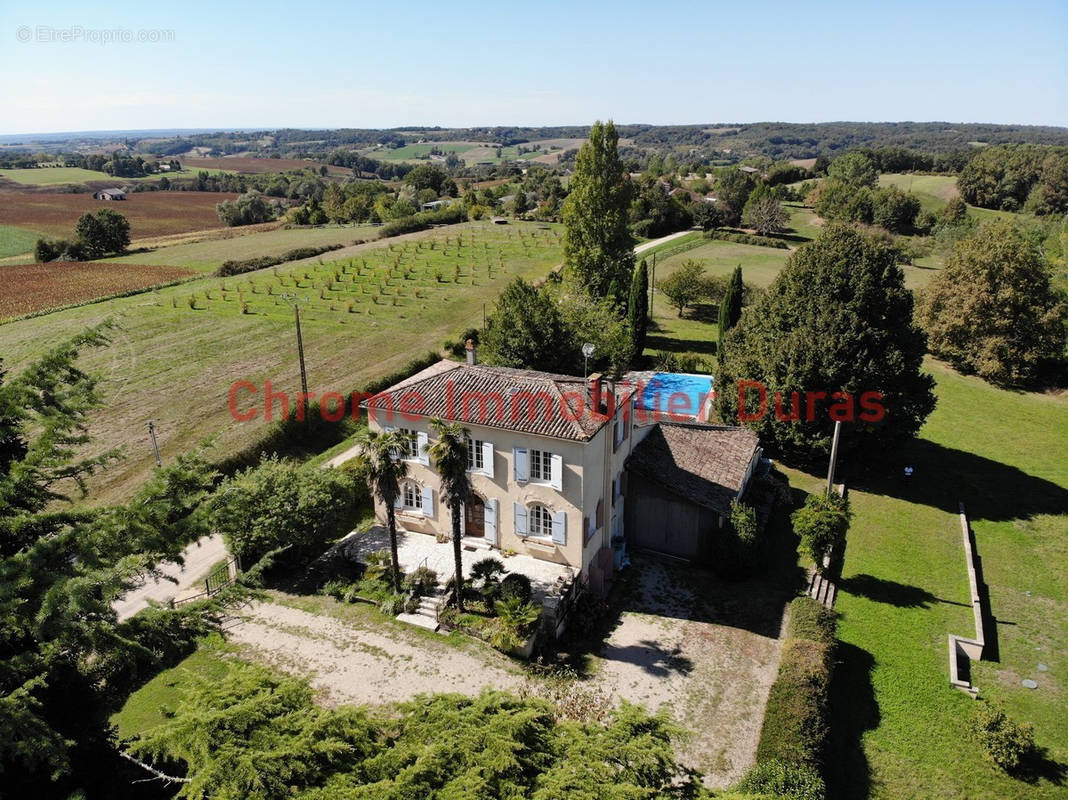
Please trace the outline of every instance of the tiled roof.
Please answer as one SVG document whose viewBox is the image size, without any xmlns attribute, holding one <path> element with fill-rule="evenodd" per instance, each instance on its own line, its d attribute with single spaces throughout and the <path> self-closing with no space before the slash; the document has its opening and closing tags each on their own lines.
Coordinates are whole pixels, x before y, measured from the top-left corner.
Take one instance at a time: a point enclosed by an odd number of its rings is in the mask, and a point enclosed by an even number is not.
<svg viewBox="0 0 1068 800">
<path fill-rule="evenodd" d="M 404 419 L 404 414 L 433 417 L 543 436 L 580 441 L 591 439 L 607 420 L 606 416 L 594 413 L 586 399 L 588 390 L 586 380 L 580 377 L 485 365 L 472 365 L 443 360 L 372 397 L 363 404 L 381 425 L 396 424 Z M 629 402 L 633 388 L 616 386 L 617 402 Z M 609 397 L 606 380 L 602 396 Z"/>
<path fill-rule="evenodd" d="M 743 485 L 749 465 L 759 447 L 759 440 L 755 433 L 745 428 L 684 424 L 659 423 L 634 450 L 626 462 L 627 469 L 659 484 L 673 493 L 725 515 L 729 513 L 731 500 L 737 496 Z"/>
</svg>

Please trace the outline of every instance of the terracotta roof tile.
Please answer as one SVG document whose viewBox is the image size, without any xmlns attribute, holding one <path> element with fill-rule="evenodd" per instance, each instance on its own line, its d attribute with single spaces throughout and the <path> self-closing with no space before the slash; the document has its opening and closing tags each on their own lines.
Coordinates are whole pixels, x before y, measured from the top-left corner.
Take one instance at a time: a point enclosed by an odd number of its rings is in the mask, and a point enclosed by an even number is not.
<svg viewBox="0 0 1068 800">
<path fill-rule="evenodd" d="M 585 441 L 593 437 L 608 419 L 603 415 L 594 413 L 588 404 L 586 380 L 581 377 L 485 365 L 470 365 L 444 360 L 373 396 L 363 404 L 381 424 L 404 418 L 404 414 L 433 417 L 556 438 Z M 616 385 L 617 402 L 628 402 L 634 388 Z"/>
<path fill-rule="evenodd" d="M 626 461 L 626 468 L 660 485 L 678 495 L 725 515 L 729 513 L 730 503 L 742 488 L 749 465 L 760 446 L 756 433 L 744 428 L 685 424 L 660 423 L 635 449 Z"/>
</svg>

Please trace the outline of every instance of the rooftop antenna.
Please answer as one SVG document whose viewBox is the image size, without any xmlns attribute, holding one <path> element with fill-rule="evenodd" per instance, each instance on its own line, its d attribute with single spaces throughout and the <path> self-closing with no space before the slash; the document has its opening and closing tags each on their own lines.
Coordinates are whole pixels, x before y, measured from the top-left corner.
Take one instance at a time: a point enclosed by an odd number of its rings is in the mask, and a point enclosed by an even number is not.
<svg viewBox="0 0 1068 800">
<path fill-rule="evenodd" d="M 581 349 L 584 357 L 584 378 L 588 378 L 588 358 L 593 355 L 595 348 L 594 344 L 588 342 L 583 344 Z"/>
</svg>

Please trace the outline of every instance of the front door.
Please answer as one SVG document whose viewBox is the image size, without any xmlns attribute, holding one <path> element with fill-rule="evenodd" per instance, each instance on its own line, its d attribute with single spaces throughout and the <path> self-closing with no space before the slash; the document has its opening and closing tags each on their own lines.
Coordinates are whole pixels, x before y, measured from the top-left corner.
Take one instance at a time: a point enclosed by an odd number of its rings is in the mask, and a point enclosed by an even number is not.
<svg viewBox="0 0 1068 800">
<path fill-rule="evenodd" d="M 476 537 L 480 538 L 484 537 L 485 531 L 485 508 L 484 501 L 476 495 L 473 495 L 470 502 L 465 504 L 465 535 L 471 537 Z"/>
</svg>

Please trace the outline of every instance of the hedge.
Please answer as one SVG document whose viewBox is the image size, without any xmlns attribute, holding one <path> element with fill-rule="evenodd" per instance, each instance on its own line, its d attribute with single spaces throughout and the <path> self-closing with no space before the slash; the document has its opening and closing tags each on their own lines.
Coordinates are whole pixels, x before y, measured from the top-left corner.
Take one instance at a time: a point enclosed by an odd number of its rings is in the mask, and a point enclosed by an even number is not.
<svg viewBox="0 0 1068 800">
<path fill-rule="evenodd" d="M 757 753 L 757 768 L 772 762 L 813 770 L 819 770 L 828 731 L 828 694 L 834 663 L 836 615 L 811 598 L 799 597 L 790 604 L 787 637 L 783 647 L 778 674 L 770 690 Z"/>
<path fill-rule="evenodd" d="M 713 230 L 705 233 L 705 238 L 728 241 L 736 243 L 774 248 L 779 249 L 789 249 L 789 245 L 784 241 L 780 239 L 775 239 L 748 234 L 717 230 Z"/>
<path fill-rule="evenodd" d="M 395 220 L 385 225 L 381 230 L 380 238 L 387 238 L 409 233 L 425 230 L 434 225 L 445 225 L 463 222 L 467 220 L 467 213 L 465 208 L 458 203 L 440 210 L 422 212 Z"/>
<path fill-rule="evenodd" d="M 260 257 L 225 261 L 215 273 L 216 277 L 227 277 L 241 274 L 301 259 L 309 258 L 343 248 L 343 244 L 331 244 L 317 247 L 303 247 L 290 250 L 276 256 L 264 256 Z M 351 245 L 362 244 L 366 240 L 358 240 L 351 243 Z"/>
</svg>

